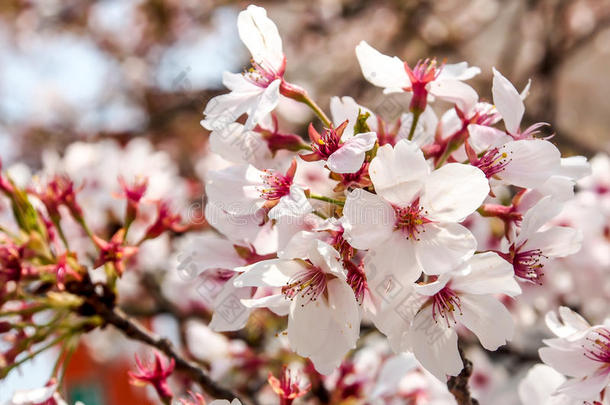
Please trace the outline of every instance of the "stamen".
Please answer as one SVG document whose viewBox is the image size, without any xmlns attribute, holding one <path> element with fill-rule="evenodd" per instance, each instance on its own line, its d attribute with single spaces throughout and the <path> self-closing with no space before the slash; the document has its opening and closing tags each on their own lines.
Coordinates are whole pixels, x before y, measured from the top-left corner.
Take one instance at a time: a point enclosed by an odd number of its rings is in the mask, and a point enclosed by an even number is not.
<svg viewBox="0 0 610 405">
<path fill-rule="evenodd" d="M 484 172 L 487 178 L 490 178 L 505 170 L 506 167 L 512 160 L 506 152 L 502 152 L 497 148 L 493 148 L 486 152 L 474 165 L 480 169 Z"/>
<path fill-rule="evenodd" d="M 541 279 L 544 275 L 543 271 L 544 261 L 549 258 L 542 254 L 542 250 L 538 249 L 534 249 L 525 251 L 520 251 L 519 249 L 522 245 L 516 249 L 513 259 L 513 266 L 515 274 L 518 277 L 542 285 Z"/>
<path fill-rule="evenodd" d="M 412 85 L 415 83 L 419 83 L 426 84 L 436 79 L 440 74 L 442 70 L 443 65 L 437 67 L 437 63 L 436 59 L 430 59 L 428 58 L 423 60 L 419 60 L 416 64 L 412 70 L 406 64 L 406 71 L 409 76 Z"/>
<path fill-rule="evenodd" d="M 264 174 L 262 177 L 263 182 L 265 183 L 265 187 L 259 189 L 261 198 L 271 201 L 280 199 L 282 197 L 289 194 L 293 179 L 292 177 L 283 175 L 273 170 L 264 170 Z"/>
<path fill-rule="evenodd" d="M 456 325 L 455 312 L 457 308 L 462 316 L 461 303 L 459 296 L 448 286 L 446 286 L 432 297 L 432 315 L 435 322 L 438 322 L 437 317 L 438 315 L 445 320 L 448 327 L 450 327 L 450 319 Z"/>
<path fill-rule="evenodd" d="M 308 261 L 304 261 L 304 265 L 307 267 L 293 276 L 282 289 L 282 293 L 289 299 L 293 299 L 299 295 L 305 299 L 309 299 L 309 302 L 316 301 L 318 297 L 326 291 L 327 283 L 327 274 L 322 271 L 319 267 L 315 266 Z M 304 302 L 301 306 L 305 306 Z"/>
<path fill-rule="evenodd" d="M 333 128 L 325 128 L 317 142 L 313 142 L 311 146 L 315 153 L 316 152 L 322 157 L 326 159 L 337 150 L 339 149 L 341 142 L 341 135 Z"/>
<path fill-rule="evenodd" d="M 354 292 L 356 299 L 361 306 L 362 304 L 366 293 L 368 289 L 368 284 L 365 272 L 364 271 L 364 262 L 361 262 L 359 266 L 349 261 L 344 261 L 344 265 L 348 271 L 347 278 L 347 282 L 350 286 Z"/>
<path fill-rule="evenodd" d="M 264 88 L 268 87 L 272 82 L 278 79 L 281 79 L 283 75 L 283 66 L 278 72 L 268 63 L 264 61 L 258 62 L 254 61 L 254 59 L 251 59 L 251 67 L 243 72 L 244 77 L 249 81 L 259 87 Z"/>
<path fill-rule="evenodd" d="M 428 214 L 428 211 L 424 211 L 422 207 L 419 206 L 419 197 L 408 207 L 394 207 L 396 218 L 394 229 L 400 231 L 405 235 L 407 239 L 412 239 L 417 241 L 421 240 L 416 236 L 420 233 L 425 231 L 424 224 L 432 222 L 424 216 Z"/>
<path fill-rule="evenodd" d="M 610 330 L 602 327 L 595 330 L 586 339 L 588 343 L 588 346 L 582 345 L 585 350 L 584 355 L 591 360 L 610 365 Z"/>
</svg>

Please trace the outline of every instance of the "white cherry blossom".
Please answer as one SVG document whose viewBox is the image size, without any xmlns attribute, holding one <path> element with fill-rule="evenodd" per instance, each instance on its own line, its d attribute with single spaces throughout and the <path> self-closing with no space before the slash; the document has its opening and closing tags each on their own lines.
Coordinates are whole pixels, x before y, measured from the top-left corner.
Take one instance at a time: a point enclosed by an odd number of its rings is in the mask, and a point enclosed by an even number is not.
<svg viewBox="0 0 610 405">
<path fill-rule="evenodd" d="M 562 394 L 575 399 L 590 401 L 599 400 L 600 392 L 610 386 L 610 321 L 606 320 L 604 324 L 592 326 L 578 314 L 566 307 L 560 307 L 558 316 L 553 312 L 548 313 L 546 317 L 547 326 L 558 338 L 543 340 L 547 347 L 540 348 L 539 353 L 541 360 L 558 372 L 569 378 L 556 388 L 555 393 Z"/>
<path fill-rule="evenodd" d="M 277 294 L 262 298 L 243 301 L 245 305 L 253 307 L 269 307 L 280 313 L 282 307 L 288 310 L 288 327 L 286 333 L 292 349 L 301 356 L 310 358 L 319 373 L 329 374 L 340 364 L 347 351 L 354 348 L 359 335 L 360 316 L 357 302 L 353 291 L 346 281 L 346 274 L 339 260 L 339 253 L 329 245 L 317 239 L 301 237 L 298 233 L 280 254 L 278 258 L 259 262 L 237 270 L 244 272 L 233 283 L 238 287 L 270 287 L 280 290 Z"/>
<path fill-rule="evenodd" d="M 478 169 L 467 165 L 453 163 L 431 171 L 420 149 L 412 142 L 401 140 L 395 146 L 385 145 L 379 149 L 368 170 L 377 194 L 362 190 L 356 190 L 349 193 L 343 210 L 345 237 L 351 245 L 358 249 L 369 249 L 372 258 L 370 265 L 407 283 L 417 280 L 422 271 L 428 274 L 439 274 L 449 271 L 475 251 L 477 242 L 471 232 L 458 223 L 475 210 L 485 198 L 489 190 L 484 174 Z"/>
<path fill-rule="evenodd" d="M 463 82 L 480 73 L 480 69 L 476 67 L 468 67 L 467 62 L 438 66 L 435 61 L 426 60 L 418 62 L 412 69 L 396 56 L 392 57 L 382 54 L 363 40 L 356 48 L 356 53 L 364 78 L 376 86 L 384 88 L 384 93 L 389 93 L 406 91 L 414 93 L 411 108 L 423 111 L 429 94 L 454 103 L 463 111 L 469 111 L 474 105 L 478 99 L 476 92 Z"/>
<path fill-rule="evenodd" d="M 204 111 L 205 118 L 200 122 L 207 130 L 220 130 L 232 123 L 244 113 L 249 116 L 245 124 L 245 130 L 250 130 L 278 105 L 280 97 L 280 88 L 282 84 L 286 61 L 283 53 L 282 42 L 275 24 L 268 17 L 265 9 L 251 4 L 246 10 L 240 12 L 237 24 L 240 38 L 252 55 L 252 68 L 242 74 L 236 74 L 228 72 L 223 73 L 223 84 L 232 92 L 215 97 L 209 101 Z"/>
<path fill-rule="evenodd" d="M 457 347 L 457 325 L 462 325 L 471 330 L 487 350 L 495 350 L 512 338 L 514 330 L 513 320 L 510 313 L 494 295 L 503 294 L 513 297 L 520 294 L 521 290 L 512 275 L 512 268 L 495 253 L 488 252 L 474 255 L 463 264 L 454 268 L 451 272 L 442 274 L 434 281 L 424 284 L 415 284 L 402 295 L 396 297 L 382 307 L 373 319 L 377 327 L 389 337 L 395 351 L 411 351 L 423 367 L 443 382 L 447 375 L 457 375 L 462 369 L 463 365 Z"/>
</svg>

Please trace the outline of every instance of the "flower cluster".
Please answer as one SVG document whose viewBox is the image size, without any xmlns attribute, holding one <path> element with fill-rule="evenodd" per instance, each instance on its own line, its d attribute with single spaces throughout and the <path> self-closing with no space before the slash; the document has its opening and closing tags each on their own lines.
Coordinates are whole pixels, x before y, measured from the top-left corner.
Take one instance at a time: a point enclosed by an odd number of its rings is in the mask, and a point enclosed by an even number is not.
<svg viewBox="0 0 610 405">
<path fill-rule="evenodd" d="M 230 92 L 209 99 L 201 125 L 209 132 L 208 152 L 194 168 L 199 180 L 147 140 L 74 142 L 62 154 L 44 153 L 41 171 L 32 176 L 22 167 L 10 167 L 0 175 L 0 335 L 7 344 L 0 347 L 0 379 L 49 348 L 60 348 L 51 378 L 44 387 L 15 394 L 11 403 L 66 403 L 60 394 L 71 355 L 84 343 L 93 353 L 133 358 L 132 346 L 114 344 L 117 333 L 155 348 L 150 364 L 135 355 L 135 367 L 125 375 L 133 385 L 148 385 L 161 402 L 194 405 L 326 403 L 461 404 L 472 394 L 482 403 L 502 403 L 497 387 L 516 386 L 523 404 L 607 404 L 610 379 L 610 326 L 607 305 L 610 295 L 610 159 L 599 154 L 589 162 L 582 156 L 561 157 L 547 123 L 531 123 L 524 110 L 531 83 L 520 91 L 496 69 L 486 72 L 465 62 L 451 64 L 430 59 L 407 61 L 383 54 L 364 41 L 355 46 L 354 58 L 367 82 L 380 88 L 377 100 L 402 106 L 398 119 L 375 105 L 365 107 L 349 96 L 330 98 L 326 112 L 304 88 L 288 81 L 291 66 L 277 28 L 264 9 L 251 4 L 237 18 L 238 35 L 251 54 L 251 67 L 240 73 L 224 73 L 223 82 Z M 298 132 L 282 118 L 299 107 L 316 117 Z M 490 103 L 476 93 L 469 81 L 484 72 L 491 76 Z M 535 365 L 520 384 L 512 371 L 531 366 L 533 355 L 544 363 Z M 547 312 L 546 324 L 557 337 L 541 340 L 548 335 L 540 320 Z M 578 309 L 595 327 L 569 308 Z M 512 355 L 511 361 L 490 361 Z M 170 314 L 176 325 L 164 322 Z"/>
<path fill-rule="evenodd" d="M 288 319 L 285 335 L 291 350 L 310 359 L 321 374 L 333 373 L 358 342 L 361 322 L 371 322 L 383 333 L 396 353 L 412 352 L 421 365 L 442 381 L 461 372 L 464 364 L 457 348 L 461 325 L 475 334 L 485 349 L 495 350 L 514 337 L 514 320 L 505 305 L 521 294 L 522 286 L 544 284 L 548 261 L 578 252 L 583 236 L 574 228 L 549 224 L 573 195 L 574 183 L 590 170 L 585 158 L 562 158 L 554 143 L 539 134 L 547 124 L 539 123 L 523 129 L 524 103 L 530 84 L 520 93 L 499 71 L 493 69 L 492 104 L 483 101 L 466 81 L 481 72 L 477 67 L 423 60 L 414 65 L 381 53 L 363 41 L 354 50 L 365 79 L 389 93 L 403 93 L 411 101 L 392 131 L 384 119 L 348 96 L 330 100 L 330 119 L 302 88 L 286 82 L 285 69 L 288 64 L 276 26 L 260 7 L 250 6 L 238 17 L 239 35 L 252 54 L 252 69 L 242 74 L 226 74 L 223 81 L 232 92 L 209 100 L 202 125 L 211 131 L 211 149 L 233 164 L 224 169 L 208 172 L 206 218 L 224 237 L 215 239 L 217 259 L 207 269 L 222 267 L 228 275 L 215 304 L 214 330 L 240 330 L 254 308 L 266 308 Z M 283 97 L 307 104 L 322 122 L 309 124 L 309 145 L 296 141 L 282 145 L 269 133 L 278 133 L 278 121 L 273 112 Z M 503 226 L 496 243 L 479 240 L 470 228 L 477 221 L 499 221 Z M 223 301 L 229 295 L 237 296 L 245 314 L 232 322 L 218 321 Z M 452 106 L 437 119 L 437 100 Z M 235 122 L 244 113 L 248 116 L 245 126 Z"/>
</svg>

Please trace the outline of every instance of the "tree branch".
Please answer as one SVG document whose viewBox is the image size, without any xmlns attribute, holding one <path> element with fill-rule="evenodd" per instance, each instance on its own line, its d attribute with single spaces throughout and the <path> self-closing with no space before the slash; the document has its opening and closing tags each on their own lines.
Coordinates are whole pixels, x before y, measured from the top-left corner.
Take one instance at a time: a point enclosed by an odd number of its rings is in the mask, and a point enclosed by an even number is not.
<svg viewBox="0 0 610 405">
<path fill-rule="evenodd" d="M 472 398 L 469 389 L 468 382 L 473 370 L 471 361 L 465 358 L 462 349 L 458 349 L 464 364 L 464 367 L 458 376 L 450 377 L 447 383 L 447 387 L 456 400 L 459 405 L 480 405 L 476 399 Z"/>
<path fill-rule="evenodd" d="M 214 381 L 199 367 L 194 363 L 186 359 L 179 354 L 168 339 L 157 336 L 152 333 L 135 321 L 128 318 L 120 309 L 116 308 L 111 309 L 103 305 L 99 305 L 96 309 L 97 314 L 101 316 L 107 324 L 113 325 L 128 337 L 139 341 L 154 347 L 169 357 L 174 359 L 176 364 L 176 368 L 189 376 L 192 380 L 196 382 L 210 395 L 215 398 L 232 400 L 236 398 L 245 403 L 236 393 L 219 385 Z"/>
</svg>

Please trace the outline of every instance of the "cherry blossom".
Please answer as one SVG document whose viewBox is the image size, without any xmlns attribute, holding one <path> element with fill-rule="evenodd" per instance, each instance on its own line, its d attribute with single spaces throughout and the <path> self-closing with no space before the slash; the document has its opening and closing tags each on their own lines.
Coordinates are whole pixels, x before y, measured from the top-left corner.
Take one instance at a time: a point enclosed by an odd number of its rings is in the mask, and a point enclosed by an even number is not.
<svg viewBox="0 0 610 405">
<path fill-rule="evenodd" d="M 298 233 L 276 259 L 262 261 L 240 269 L 243 273 L 235 279 L 234 284 L 238 287 L 271 287 L 281 290 L 275 295 L 243 302 L 246 306 L 267 307 L 281 313 L 288 313 L 288 327 L 286 333 L 291 346 L 299 355 L 310 358 L 318 371 L 324 374 L 332 372 L 341 362 L 346 352 L 354 347 L 359 335 L 360 318 L 357 301 L 351 288 L 347 283 L 345 271 L 339 261 L 339 253 L 324 242 L 315 239 L 299 237 Z M 311 328 L 312 323 L 320 326 Z"/>
<path fill-rule="evenodd" d="M 274 169 L 261 171 L 250 165 L 232 166 L 221 171 L 210 172 L 206 187 L 206 191 L 210 204 L 214 205 L 228 213 L 235 215 L 252 215 L 262 208 L 271 219 L 284 215 L 303 215 L 311 211 L 311 206 L 305 197 L 303 188 L 293 183 L 297 166 L 296 159 L 284 174 Z"/>
<path fill-rule="evenodd" d="M 576 253 L 580 248 L 580 243 L 583 235 L 573 228 L 556 226 L 543 228 L 546 223 L 559 213 L 562 205 L 549 196 L 541 200 L 533 207 L 528 210 L 523 217 L 520 229 L 517 233 L 517 237 L 510 245 L 507 252 L 500 254 L 512 264 L 517 278 L 541 284 L 545 264 L 551 259 L 557 257 L 564 257 Z"/>
<path fill-rule="evenodd" d="M 364 78 L 376 86 L 384 88 L 384 93 L 407 91 L 413 94 L 410 107 L 412 111 L 423 112 L 427 103 L 428 94 L 456 103 L 462 111 L 469 111 L 474 105 L 478 98 L 475 91 L 469 86 L 462 82 L 471 78 L 480 73 L 480 69 L 476 67 L 470 67 L 464 62 L 456 64 L 438 66 L 435 60 L 427 59 L 419 62 L 411 69 L 407 63 L 402 61 L 397 56 L 391 57 L 380 53 L 363 40 L 356 48 L 356 53 Z"/>
<path fill-rule="evenodd" d="M 392 274 L 402 281 L 412 282 L 418 279 L 422 271 L 428 274 L 438 274 L 446 272 L 473 253 L 476 247 L 476 241 L 470 232 L 458 223 L 475 210 L 483 201 L 489 190 L 484 174 L 478 169 L 471 166 L 459 164 L 448 164 L 432 172 L 416 144 L 401 139 L 395 146 L 385 145 L 379 149 L 368 170 L 377 194 L 362 190 L 355 190 L 348 194 L 343 212 L 345 219 L 344 225 L 346 240 L 357 249 L 369 249 L 371 257 L 370 264 L 383 272 Z"/>
<path fill-rule="evenodd" d="M 481 253 L 473 256 L 463 264 L 455 267 L 451 272 L 441 274 L 436 280 L 423 284 L 414 284 L 405 294 L 407 300 L 400 302 L 402 296 L 396 297 L 393 303 L 384 306 L 375 316 L 375 324 L 389 337 L 395 351 L 412 351 L 423 367 L 444 382 L 445 375 L 456 375 L 461 371 L 463 366 L 457 347 L 457 325 L 463 325 L 476 335 L 485 349 L 495 350 L 512 338 L 514 329 L 511 314 L 494 295 L 501 294 L 513 297 L 520 294 L 521 289 L 513 278 L 511 267 L 495 253 Z M 402 307 L 399 312 L 394 308 L 398 303 Z"/>
<path fill-rule="evenodd" d="M 223 76 L 223 84 L 232 92 L 212 98 L 204 110 L 205 119 L 200 122 L 204 127 L 210 130 L 220 130 L 232 123 L 244 113 L 249 114 L 244 128 L 249 131 L 277 106 L 280 96 L 280 86 L 282 85 L 286 62 L 282 47 L 282 41 L 276 26 L 268 17 L 265 8 L 251 5 L 239 14 L 237 24 L 240 38 L 252 55 L 252 67 L 242 74 L 237 74 L 225 72 Z"/>
<path fill-rule="evenodd" d="M 322 134 L 319 134 L 311 124 L 309 127 L 309 136 L 312 141 L 312 153 L 299 155 L 301 158 L 308 161 L 326 160 L 328 168 L 333 172 L 338 173 L 353 173 L 358 171 L 364 162 L 365 157 L 365 153 L 373 148 L 377 140 L 375 132 L 368 132 L 355 134 L 347 132 L 345 130 L 349 121 L 347 120 L 335 128 L 325 128 Z"/>
<path fill-rule="evenodd" d="M 539 350 L 541 360 L 558 372 L 570 378 L 557 387 L 556 392 L 576 399 L 592 401 L 598 400 L 600 393 L 610 385 L 610 325 L 607 321 L 601 325 L 590 326 L 588 322 L 578 314 L 566 307 L 560 307 L 559 316 L 553 312 L 548 313 L 546 317 L 547 326 L 558 338 L 547 339 L 543 342 L 549 347 L 544 347 Z"/>
</svg>

